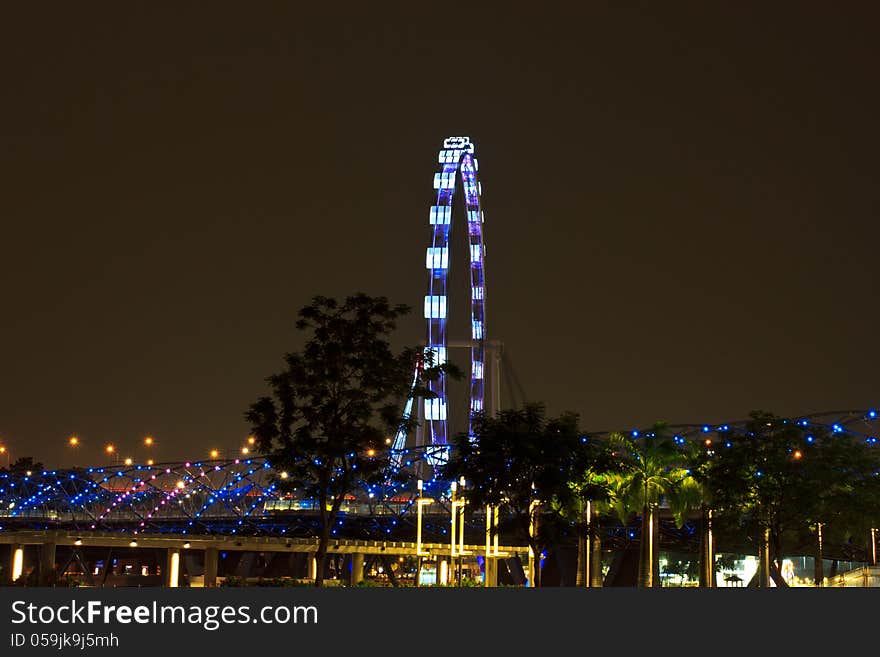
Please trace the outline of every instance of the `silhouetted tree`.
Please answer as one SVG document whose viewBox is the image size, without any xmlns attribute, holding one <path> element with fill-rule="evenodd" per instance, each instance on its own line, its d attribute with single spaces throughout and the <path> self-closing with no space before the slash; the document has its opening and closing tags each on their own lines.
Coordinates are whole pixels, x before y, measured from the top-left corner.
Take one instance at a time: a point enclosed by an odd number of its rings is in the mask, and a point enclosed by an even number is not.
<svg viewBox="0 0 880 657">
<path fill-rule="evenodd" d="M 322 586 L 330 532 L 345 496 L 363 486 L 378 482 L 388 470 L 392 438 L 400 428 L 409 429 L 412 421 L 402 419 L 403 404 L 409 394 L 429 396 L 419 381 L 413 389 L 413 374 L 416 364 L 426 356 L 422 349 L 407 348 L 395 353 L 389 341 L 400 317 L 410 311 L 406 305 L 391 305 L 386 297 L 372 297 L 359 293 L 341 301 L 319 296 L 299 311 L 296 328 L 309 335 L 303 351 L 285 354 L 285 368 L 266 379 L 273 393 L 254 402 L 245 414 L 260 450 L 268 455 L 276 470 L 287 474 L 275 482 L 281 491 L 295 491 L 318 503 L 319 527 L 316 586 Z M 448 366 L 435 366 L 428 355 L 423 377 L 438 377 L 449 371 Z"/>
<path fill-rule="evenodd" d="M 537 565 L 549 538 L 538 519 L 544 514 L 553 513 L 559 519 L 558 509 L 569 504 L 574 493 L 568 482 L 585 470 L 587 444 L 578 428 L 578 415 L 569 413 L 548 420 L 543 404 L 530 404 L 521 409 L 500 411 L 495 418 L 480 413 L 474 416 L 472 425 L 473 435 L 460 434 L 454 438 L 449 462 L 441 468 L 441 478 L 454 480 L 464 477 L 467 482 L 463 495 L 471 507 L 497 506 L 512 515 L 519 535 L 526 540 L 536 556 Z M 529 574 L 536 586 L 540 586 L 540 569 L 536 564 L 535 572 Z"/>
</svg>

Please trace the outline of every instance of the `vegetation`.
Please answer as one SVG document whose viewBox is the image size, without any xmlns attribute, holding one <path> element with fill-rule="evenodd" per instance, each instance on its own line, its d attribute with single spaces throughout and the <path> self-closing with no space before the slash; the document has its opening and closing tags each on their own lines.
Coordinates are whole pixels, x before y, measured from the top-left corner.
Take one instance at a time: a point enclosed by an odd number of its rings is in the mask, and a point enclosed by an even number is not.
<svg viewBox="0 0 880 657">
<path fill-rule="evenodd" d="M 461 434 L 454 439 L 451 459 L 441 470 L 441 477 L 452 481 L 464 477 L 468 484 L 462 494 L 472 508 L 498 507 L 514 518 L 514 529 L 528 544 L 535 555 L 541 555 L 562 518 L 562 509 L 570 508 L 576 494 L 587 495 L 586 491 L 571 487 L 570 483 L 592 468 L 598 454 L 579 429 L 577 415 L 569 414 L 547 419 L 544 405 L 531 403 L 522 409 L 501 411 L 495 418 L 481 414 L 475 417 L 472 424 L 473 435 Z M 540 585 L 539 568 L 533 575 L 535 585 Z"/>
<path fill-rule="evenodd" d="M 399 318 L 409 311 L 407 306 L 390 304 L 386 298 L 356 294 L 342 301 L 320 296 L 299 311 L 296 328 L 308 335 L 303 351 L 287 353 L 283 370 L 267 378 L 272 393 L 253 402 L 246 414 L 259 450 L 269 455 L 276 471 L 286 473 L 275 482 L 281 491 L 294 492 L 318 502 L 320 527 L 315 586 L 322 586 L 330 533 L 345 497 L 362 486 L 378 483 L 388 472 L 391 439 L 400 429 L 409 430 L 410 422 L 401 419 L 400 411 L 408 395 L 429 396 L 419 381 L 413 390 L 413 373 L 419 360 L 424 361 L 422 372 L 425 379 L 444 375 L 449 366 L 436 366 L 421 349 L 407 348 L 395 353 L 389 341 Z"/>
</svg>

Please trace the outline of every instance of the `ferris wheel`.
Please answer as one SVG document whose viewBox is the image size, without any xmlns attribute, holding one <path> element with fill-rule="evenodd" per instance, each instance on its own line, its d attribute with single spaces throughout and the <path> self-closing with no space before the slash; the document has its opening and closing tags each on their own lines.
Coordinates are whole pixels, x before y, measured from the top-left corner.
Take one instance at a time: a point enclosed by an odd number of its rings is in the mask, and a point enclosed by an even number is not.
<svg viewBox="0 0 880 657">
<path fill-rule="evenodd" d="M 447 334 L 449 287 L 449 267 L 451 260 L 451 232 L 453 224 L 453 204 L 459 179 L 463 193 L 468 234 L 470 283 L 471 339 L 454 345 L 470 347 L 470 380 L 469 419 L 484 408 L 486 364 L 486 302 L 485 251 L 483 230 L 484 216 L 481 206 L 481 187 L 478 177 L 478 165 L 473 142 L 467 137 L 446 137 L 437 158 L 442 169 L 434 175 L 433 186 L 436 191 L 436 198 L 429 211 L 430 243 L 426 250 L 427 290 L 424 300 L 424 317 L 426 321 L 426 351 L 430 351 L 435 366 L 447 363 L 450 344 Z M 416 401 L 421 427 L 420 446 L 424 447 L 427 461 L 434 466 L 447 461 L 449 434 L 449 408 L 445 376 L 425 383 L 434 397 Z M 403 449 L 407 435 L 401 431 L 395 438 L 394 449 Z M 404 414 L 409 418 L 413 411 L 413 400 L 408 401 Z M 468 420 L 468 433 L 472 429 Z"/>
</svg>

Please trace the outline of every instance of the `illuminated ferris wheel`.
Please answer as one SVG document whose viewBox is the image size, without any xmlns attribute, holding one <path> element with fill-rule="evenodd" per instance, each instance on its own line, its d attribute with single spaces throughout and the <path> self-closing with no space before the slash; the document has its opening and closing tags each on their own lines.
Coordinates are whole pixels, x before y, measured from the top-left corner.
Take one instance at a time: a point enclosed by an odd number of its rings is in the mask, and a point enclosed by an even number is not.
<svg viewBox="0 0 880 657">
<path fill-rule="evenodd" d="M 450 346 L 469 346 L 471 355 L 469 417 L 484 408 L 486 362 L 486 290 L 484 260 L 485 256 L 483 229 L 484 217 L 481 205 L 481 186 L 478 179 L 478 162 L 474 153 L 474 145 L 468 137 L 448 137 L 437 157 L 442 169 L 434 175 L 433 185 L 437 195 L 429 213 L 431 240 L 426 252 L 426 267 L 428 274 L 427 294 L 424 299 L 424 315 L 426 322 L 426 349 L 432 351 L 435 365 L 446 363 Z M 447 334 L 449 286 L 449 267 L 451 260 L 451 231 L 453 223 L 453 203 L 459 178 L 463 193 L 468 233 L 470 284 L 470 314 L 471 340 L 450 345 Z M 426 448 L 428 462 L 435 465 L 446 461 L 449 433 L 449 407 L 445 377 L 425 383 L 435 397 L 415 402 L 420 405 L 418 416 L 422 422 L 418 443 Z M 395 439 L 395 449 L 403 449 L 407 435 L 401 431 Z M 405 417 L 411 417 L 412 399 L 405 409 Z M 468 431 L 472 428 L 469 418 Z"/>
</svg>

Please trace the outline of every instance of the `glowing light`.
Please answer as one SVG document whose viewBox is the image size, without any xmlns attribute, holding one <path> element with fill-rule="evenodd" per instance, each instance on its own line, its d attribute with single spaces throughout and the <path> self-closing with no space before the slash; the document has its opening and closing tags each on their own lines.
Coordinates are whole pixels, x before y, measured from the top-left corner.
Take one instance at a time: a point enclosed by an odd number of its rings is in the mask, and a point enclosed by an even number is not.
<svg viewBox="0 0 880 657">
<path fill-rule="evenodd" d="M 154 463 L 153 459 L 147 459 L 146 464 L 146 465 L 151 466 L 154 464 Z"/>
<path fill-rule="evenodd" d="M 795 450 L 793 454 L 793 457 L 797 460 L 801 459 L 803 455 L 801 451 L 799 450 Z"/>
<path fill-rule="evenodd" d="M 283 470 L 280 474 L 280 478 L 283 479 L 287 479 L 289 476 L 288 472 L 284 471 Z"/>
<path fill-rule="evenodd" d="M 243 446 L 241 449 L 241 453 L 244 455 L 250 454 L 249 453 L 250 451 L 248 447 L 247 446 Z"/>
<path fill-rule="evenodd" d="M 154 439 L 153 437 L 149 435 L 145 437 L 143 442 L 145 446 L 152 446 L 154 443 Z"/>
<path fill-rule="evenodd" d="M 12 578 L 13 582 L 20 578 L 23 572 L 24 556 L 24 552 L 23 548 L 16 548 L 13 555 Z"/>
<path fill-rule="evenodd" d="M 169 577 L 168 586 L 172 588 L 178 587 L 180 556 L 179 552 L 173 551 L 170 556 Z"/>
<path fill-rule="evenodd" d="M 68 440 L 68 444 L 72 447 L 75 447 L 79 445 L 79 439 L 78 437 L 74 435 L 75 436 L 70 436 Z"/>
<path fill-rule="evenodd" d="M 127 458 L 124 460 L 124 464 L 127 466 L 129 466 L 133 464 L 133 459 L 131 458 Z"/>
<path fill-rule="evenodd" d="M 249 436 L 247 439 L 247 443 L 250 445 L 254 445 L 256 441 L 255 437 L 253 436 Z"/>
<path fill-rule="evenodd" d="M 213 448 L 210 452 L 210 458 L 215 459 L 219 458 L 219 450 Z"/>
<path fill-rule="evenodd" d="M 138 544 L 136 540 L 131 540 L 129 544 L 129 547 L 133 547 L 131 548 L 137 547 Z"/>
<path fill-rule="evenodd" d="M 115 446 L 111 444 L 107 444 L 105 448 L 105 452 L 109 454 L 111 454 L 115 452 Z"/>
<path fill-rule="evenodd" d="M 185 482 L 181 480 L 176 483 L 176 487 L 179 489 L 181 489 L 185 488 Z"/>
</svg>

